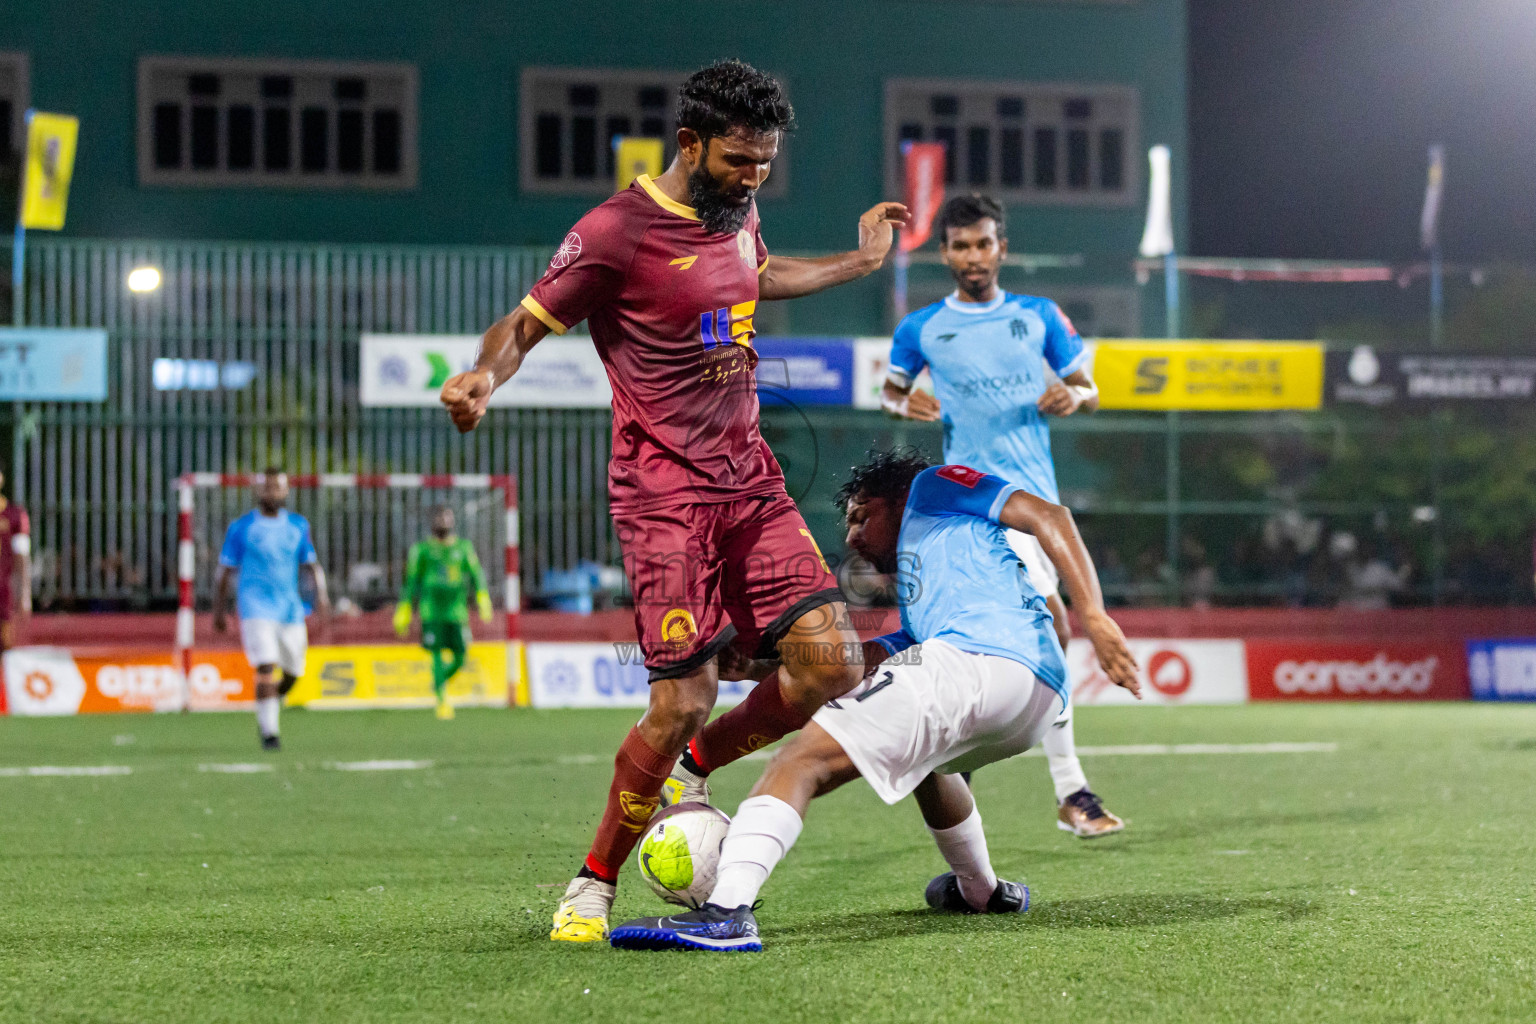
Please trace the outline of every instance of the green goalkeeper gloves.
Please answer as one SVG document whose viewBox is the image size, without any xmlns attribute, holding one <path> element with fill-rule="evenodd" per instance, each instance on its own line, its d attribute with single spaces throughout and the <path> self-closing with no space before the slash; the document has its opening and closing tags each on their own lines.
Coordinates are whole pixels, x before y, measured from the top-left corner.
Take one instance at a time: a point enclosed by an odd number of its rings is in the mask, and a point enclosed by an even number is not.
<svg viewBox="0 0 1536 1024">
<path fill-rule="evenodd" d="M 410 630 L 413 617 L 413 609 L 410 601 L 401 601 L 397 606 L 393 618 L 393 627 L 398 636 L 405 638 Z"/>
<path fill-rule="evenodd" d="M 482 622 L 489 623 L 492 619 L 493 611 L 490 596 L 486 591 L 480 591 L 477 595 L 477 605 L 479 616 Z"/>
</svg>

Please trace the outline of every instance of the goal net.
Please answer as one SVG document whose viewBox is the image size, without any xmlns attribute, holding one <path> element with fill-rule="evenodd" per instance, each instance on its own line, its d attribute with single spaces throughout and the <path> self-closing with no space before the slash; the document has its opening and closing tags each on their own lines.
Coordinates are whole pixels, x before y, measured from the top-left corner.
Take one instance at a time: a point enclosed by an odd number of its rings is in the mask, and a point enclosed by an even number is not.
<svg viewBox="0 0 1536 1024">
<path fill-rule="evenodd" d="M 403 642 L 392 632 L 391 615 L 402 589 L 410 545 L 429 536 L 433 510 L 442 505 L 454 510 L 456 534 L 472 543 L 486 574 L 488 590 L 502 613 L 486 625 L 471 615 L 474 640 L 512 643 L 520 638 L 519 525 L 515 478 L 507 475 L 447 474 L 324 474 L 286 476 L 290 489 L 288 507 L 308 520 L 333 607 L 332 619 L 319 630 L 311 629 L 311 644 L 367 645 Z M 206 613 L 211 610 L 221 547 L 229 525 L 254 507 L 261 474 L 193 473 L 176 481 L 179 513 L 178 564 L 179 595 L 175 647 L 183 677 L 192 670 L 192 648 L 238 644 L 233 615 L 229 637 L 216 637 Z"/>
</svg>

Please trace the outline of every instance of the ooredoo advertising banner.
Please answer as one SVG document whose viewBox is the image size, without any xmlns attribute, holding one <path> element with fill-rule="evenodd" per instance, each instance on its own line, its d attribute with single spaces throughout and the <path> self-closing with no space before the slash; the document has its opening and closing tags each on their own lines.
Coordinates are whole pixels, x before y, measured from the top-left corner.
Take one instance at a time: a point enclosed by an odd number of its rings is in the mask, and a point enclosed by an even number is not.
<svg viewBox="0 0 1536 1024">
<path fill-rule="evenodd" d="M 1067 656 L 1074 686 L 1072 700 L 1079 705 L 1137 704 L 1178 705 L 1203 704 L 1240 704 L 1248 699 L 1247 673 L 1242 640 L 1222 640 L 1129 639 L 1128 644 L 1139 665 L 1143 696 L 1141 701 L 1111 682 L 1100 666 L 1090 641 L 1076 637 L 1069 645 Z"/>
<path fill-rule="evenodd" d="M 1376 644 L 1269 641 L 1250 641 L 1246 643 L 1250 697 L 1255 700 L 1314 701 L 1327 700 L 1466 700 L 1470 696 L 1465 652 L 1456 644 L 1393 642 Z"/>
</svg>

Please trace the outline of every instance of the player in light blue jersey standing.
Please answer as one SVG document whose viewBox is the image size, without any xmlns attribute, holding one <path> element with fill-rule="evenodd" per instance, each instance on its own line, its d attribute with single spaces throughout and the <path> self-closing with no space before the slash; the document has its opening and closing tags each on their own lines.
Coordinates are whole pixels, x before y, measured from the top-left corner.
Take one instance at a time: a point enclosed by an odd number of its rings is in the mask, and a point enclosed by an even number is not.
<svg viewBox="0 0 1536 1024">
<path fill-rule="evenodd" d="M 1054 504 L 1059 501 L 1046 416 L 1095 411 L 1099 402 L 1081 339 L 1065 314 L 1049 299 L 1006 292 L 997 286 L 999 270 L 1007 249 L 1004 209 L 996 201 L 980 195 L 960 195 L 944 203 L 936 222 L 940 256 L 955 278 L 957 289 L 944 299 L 906 316 L 896 329 L 882 404 L 893 415 L 944 423 L 944 460 L 999 476 Z M 1070 702 L 1043 741 L 1058 806 L 1058 827 L 1086 839 L 1122 830 L 1124 821 L 1107 811 L 1091 788 L 1076 753 Z M 1064 650 L 1070 637 L 1069 622 L 1058 589 L 1058 574 L 1033 537 L 1011 530 L 1007 538 L 1027 570 L 1033 588 L 1045 597 Z M 936 397 L 912 388 L 924 366 L 931 371 Z"/>
<path fill-rule="evenodd" d="M 316 609 L 323 617 L 330 612 L 324 573 L 317 558 L 308 521 L 285 508 L 289 482 L 280 469 L 269 469 L 258 485 L 257 507 L 233 522 L 227 530 L 221 552 L 214 607 L 214 627 L 221 634 L 227 627 L 226 611 L 231 580 L 238 576 L 236 599 L 244 651 L 255 672 L 257 723 L 263 749 L 279 750 L 279 703 L 303 673 L 307 649 L 306 606 L 300 592 L 300 571 L 312 573 Z"/>
</svg>

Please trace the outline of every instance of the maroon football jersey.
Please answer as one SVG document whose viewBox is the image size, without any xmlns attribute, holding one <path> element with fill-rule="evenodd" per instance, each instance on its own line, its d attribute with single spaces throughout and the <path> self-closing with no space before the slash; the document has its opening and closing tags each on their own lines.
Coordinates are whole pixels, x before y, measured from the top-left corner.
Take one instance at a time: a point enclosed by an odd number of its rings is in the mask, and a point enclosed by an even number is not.
<svg viewBox="0 0 1536 1024">
<path fill-rule="evenodd" d="M 610 503 L 614 512 L 636 512 L 694 502 L 715 502 L 784 492 L 783 474 L 760 433 L 753 318 L 758 297 L 758 276 L 768 260 L 754 203 L 743 228 L 735 234 L 708 234 L 693 209 L 666 197 L 648 176 L 640 175 L 634 183 L 585 215 L 575 226 L 522 304 L 557 334 L 586 319 L 613 388 L 613 451 L 610 467 Z"/>
<path fill-rule="evenodd" d="M 29 518 L 23 508 L 0 497 L 0 619 L 10 618 L 12 606 L 12 577 L 15 561 L 13 545 L 15 536 L 30 536 Z"/>
</svg>

